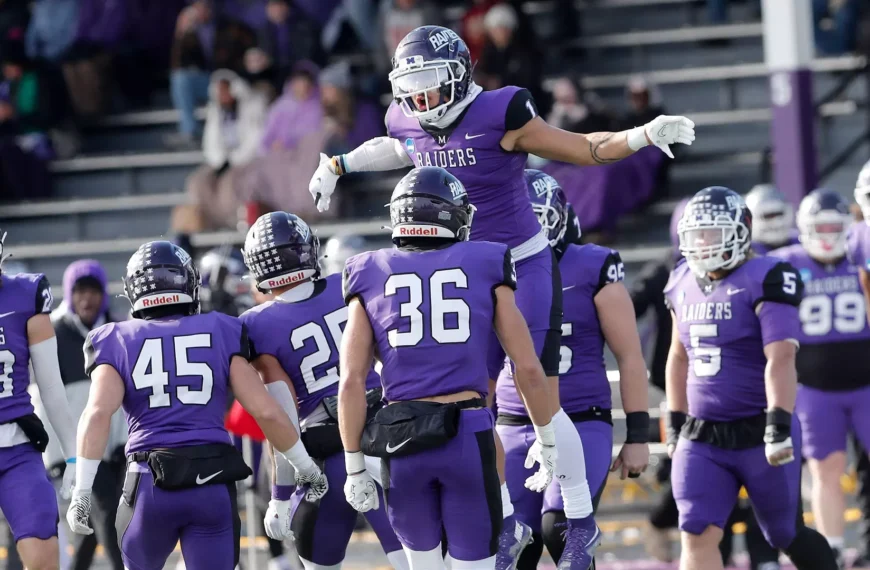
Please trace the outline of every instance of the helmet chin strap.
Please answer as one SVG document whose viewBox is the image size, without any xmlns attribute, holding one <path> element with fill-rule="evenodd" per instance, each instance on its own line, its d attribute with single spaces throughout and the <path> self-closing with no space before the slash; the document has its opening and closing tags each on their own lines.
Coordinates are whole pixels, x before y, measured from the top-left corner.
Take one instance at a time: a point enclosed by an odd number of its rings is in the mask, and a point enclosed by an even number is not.
<svg viewBox="0 0 870 570">
<path fill-rule="evenodd" d="M 433 127 L 441 129 L 448 127 L 455 121 L 468 105 L 470 105 L 474 100 L 484 89 L 472 81 L 469 84 L 469 89 L 468 94 L 464 97 L 462 101 L 457 102 L 442 115 L 423 122 Z"/>
</svg>

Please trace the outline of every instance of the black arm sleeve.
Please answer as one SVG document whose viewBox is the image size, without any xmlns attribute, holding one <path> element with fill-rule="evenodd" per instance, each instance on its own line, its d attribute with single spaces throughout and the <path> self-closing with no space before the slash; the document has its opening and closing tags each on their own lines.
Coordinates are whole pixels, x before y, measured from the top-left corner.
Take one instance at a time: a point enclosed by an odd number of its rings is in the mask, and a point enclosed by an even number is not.
<svg viewBox="0 0 870 570">
<path fill-rule="evenodd" d="M 52 309 L 53 299 L 49 283 L 46 277 L 44 275 L 37 284 L 35 298 L 35 307 L 34 314 L 50 313 Z"/>
<path fill-rule="evenodd" d="M 85 361 L 84 365 L 86 374 L 89 378 L 96 365 L 96 352 L 92 340 L 91 335 L 87 335 L 83 348 Z"/>
<path fill-rule="evenodd" d="M 520 129 L 527 123 L 538 115 L 538 111 L 531 93 L 526 89 L 520 89 L 513 97 L 507 107 L 505 118 L 505 131 L 511 131 Z"/>
<path fill-rule="evenodd" d="M 789 262 L 782 261 L 769 270 L 764 279 L 762 295 L 754 301 L 754 307 L 765 301 L 781 303 L 799 307 L 803 296 L 804 285 L 797 270 Z"/>
<path fill-rule="evenodd" d="M 240 348 L 238 354 L 250 362 L 254 357 L 253 344 L 249 337 L 247 326 L 243 322 L 241 325 L 240 344 Z"/>
</svg>

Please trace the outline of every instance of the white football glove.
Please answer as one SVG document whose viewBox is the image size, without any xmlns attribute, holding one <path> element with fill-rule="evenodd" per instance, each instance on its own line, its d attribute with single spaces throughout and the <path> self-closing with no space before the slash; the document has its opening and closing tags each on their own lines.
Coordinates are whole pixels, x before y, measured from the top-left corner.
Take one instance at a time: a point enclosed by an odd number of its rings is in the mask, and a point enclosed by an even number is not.
<svg viewBox="0 0 870 570">
<path fill-rule="evenodd" d="M 309 190 L 314 200 L 319 212 L 323 212 L 329 209 L 331 197 L 334 191 L 339 176 L 333 169 L 331 158 L 321 152 L 319 165 L 312 177 L 309 183 Z"/>
<path fill-rule="evenodd" d="M 75 533 L 85 535 L 93 534 L 93 530 L 89 524 L 89 519 L 91 508 L 91 491 L 80 491 L 74 488 L 72 496 L 71 502 L 66 515 L 66 519 L 71 530 Z M 70 470 L 68 466 L 67 470 Z"/>
<path fill-rule="evenodd" d="M 268 506 L 265 516 L 264 521 L 265 532 L 269 538 L 280 541 L 293 536 L 291 529 L 291 519 L 290 515 L 291 501 L 271 499 Z"/>
<path fill-rule="evenodd" d="M 76 465 L 74 460 L 67 460 L 61 486 L 58 492 L 62 500 L 69 500 L 72 495 L 76 480 Z"/>
<path fill-rule="evenodd" d="M 357 511 L 362 513 L 379 509 L 379 498 L 375 481 L 367 471 L 362 472 L 347 476 L 344 488 L 345 496 L 348 503 Z"/>
<path fill-rule="evenodd" d="M 765 453 L 768 463 L 772 466 L 781 466 L 789 463 L 795 460 L 793 446 L 792 438 L 788 437 L 784 441 L 765 444 Z"/>
<path fill-rule="evenodd" d="M 317 465 L 310 461 L 310 465 L 301 471 L 297 469 L 295 478 L 297 487 L 306 486 L 305 500 L 308 502 L 314 502 L 320 499 L 327 493 L 329 486 L 326 476 Z"/>
<path fill-rule="evenodd" d="M 526 469 L 532 468 L 536 462 L 540 464 L 539 470 L 525 481 L 525 487 L 535 492 L 543 492 L 549 485 L 552 480 L 558 455 L 556 449 L 555 445 L 543 445 L 539 439 L 536 439 L 528 452 L 524 465 Z"/>
<path fill-rule="evenodd" d="M 668 145 L 679 143 L 680 144 L 691 145 L 695 139 L 694 124 L 690 119 L 680 116 L 673 116 L 661 115 L 644 126 L 643 131 L 650 141 L 670 158 L 674 157 Z"/>
</svg>

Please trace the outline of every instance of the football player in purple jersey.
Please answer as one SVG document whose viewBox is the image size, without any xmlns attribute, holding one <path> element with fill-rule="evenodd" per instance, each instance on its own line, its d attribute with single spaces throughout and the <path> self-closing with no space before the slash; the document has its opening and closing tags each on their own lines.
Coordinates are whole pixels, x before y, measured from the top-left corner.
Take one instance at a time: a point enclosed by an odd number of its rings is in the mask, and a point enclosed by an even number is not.
<svg viewBox="0 0 870 570">
<path fill-rule="evenodd" d="M 46 570 L 58 569 L 59 562 L 57 497 L 43 465 L 42 455 L 48 444 L 48 433 L 35 412 L 28 389 L 30 382 L 29 363 L 33 370 L 43 404 L 66 460 L 66 467 L 60 492 L 61 498 L 69 498 L 75 475 L 74 421 L 69 408 L 58 362 L 57 341 L 49 315 L 52 309 L 52 294 L 47 280 L 43 274 L 20 273 L 12 275 L 2 270 L 3 246 L 6 234 L 0 229 L 0 507 L 8 523 L 20 558 L 26 568 Z"/>
<path fill-rule="evenodd" d="M 757 184 L 745 195 L 745 201 L 752 215 L 754 226 L 752 230 L 753 236 L 752 249 L 760 255 L 764 255 L 775 249 L 799 243 L 798 233 L 794 226 L 794 212 L 793 208 L 784 195 L 774 186 L 770 184 Z"/>
<path fill-rule="evenodd" d="M 492 414 L 486 400 L 490 382 L 486 354 L 493 331 L 515 364 L 516 384 L 532 420 L 540 469 L 529 479 L 545 489 L 552 478 L 557 452 L 548 384 L 528 330 L 513 298 L 516 276 L 509 248 L 505 244 L 467 241 L 474 213 L 461 182 L 442 168 L 426 167 L 414 169 L 397 184 L 390 203 L 394 247 L 356 255 L 346 262 L 343 293 L 348 304 L 348 321 L 343 338 L 340 363 L 339 419 L 348 475 L 345 491 L 347 500 L 362 513 L 379 506 L 377 488 L 365 467 L 363 452 L 381 458 L 384 495 L 389 519 L 407 553 L 412 569 L 443 570 L 441 544 L 443 527 L 453 570 L 491 570 L 496 567 L 503 517 Z M 387 405 L 366 424 L 365 386 L 375 356 L 382 362 L 381 380 Z"/>
<path fill-rule="evenodd" d="M 168 241 L 143 243 L 129 261 L 124 279 L 125 292 L 132 305 L 133 320 L 106 324 L 90 332 L 85 343 L 86 371 L 93 381 L 88 402 L 79 424 L 76 466 L 77 485 L 66 518 L 73 532 L 92 534 L 89 522 L 91 487 L 107 441 L 111 416 L 123 405 L 128 424 L 128 469 L 116 522 L 125 567 L 147 570 L 160 570 L 179 541 L 187 568 L 232 569 L 238 564 L 240 523 L 236 500 L 236 483 L 252 473 L 232 443 L 223 422 L 230 385 L 237 399 L 256 420 L 271 443 L 296 470 L 296 483 L 308 486 L 309 500 L 317 500 L 326 494 L 329 484 L 318 466 L 312 461 L 286 413 L 265 389 L 256 371 L 247 362 L 250 349 L 246 327 L 237 318 L 216 312 L 199 314 L 200 277 L 187 252 Z"/>
<path fill-rule="evenodd" d="M 725 187 L 709 187 L 697 193 L 689 202 L 678 225 L 680 249 L 686 260 L 674 268 L 665 292 L 674 320 L 672 343 L 666 367 L 668 446 L 673 462 L 671 478 L 682 532 L 682 570 L 721 570 L 723 566 L 718 546 L 741 485 L 746 488 L 764 536 L 771 545 L 784 551 L 799 570 L 837 570 L 835 557 L 824 537 L 803 525 L 800 490 L 801 427 L 793 415 L 797 382 L 795 363 L 800 323 L 799 309 L 804 287 L 797 269 L 781 259 L 751 254 L 752 216 L 741 196 Z"/>
<path fill-rule="evenodd" d="M 808 462 L 813 481 L 812 505 L 817 527 L 827 539 L 842 565 L 845 499 L 839 482 L 846 470 L 848 435 L 853 434 L 864 449 L 870 448 L 870 416 L 866 413 L 870 402 L 870 335 L 857 269 L 846 257 L 846 234 L 853 220 L 847 201 L 838 193 L 818 188 L 800 202 L 797 218 L 801 244 L 772 251 L 769 255 L 786 260 L 798 270 L 805 287 L 805 294 L 800 307 L 801 327 L 796 335 L 802 347 L 797 356 L 797 368 L 799 383 L 795 408 L 802 427 L 804 440 L 803 453 Z"/>
<path fill-rule="evenodd" d="M 260 290 L 273 293 L 274 299 L 247 311 L 239 318 L 247 326 L 252 348 L 252 362 L 270 392 L 282 405 L 297 427 L 301 426 L 302 439 L 310 455 L 322 465 L 331 489 L 316 503 L 304 501 L 305 490 L 293 491 L 293 475 L 286 462 L 277 462 L 271 499 L 265 519 L 266 533 L 278 541 L 287 538 L 286 531 L 292 530 L 297 552 L 306 570 L 321 570 L 341 567 L 357 518 L 357 512 L 345 499 L 343 492 L 346 476 L 336 412 L 339 348 L 348 313 L 342 294 L 340 273 L 321 278 L 319 240 L 302 219 L 285 211 L 262 215 L 248 231 L 243 252 L 245 261 Z M 365 513 L 379 539 L 391 564 L 397 570 L 408 569 L 407 559 L 383 509 Z M 367 378 L 368 399 L 373 410 L 381 405 L 380 377 L 371 370 Z M 380 479 L 379 468 L 374 470 L 375 479 Z M 370 464 L 380 467 L 373 458 Z"/>
<path fill-rule="evenodd" d="M 542 119 L 528 90 L 512 86 L 486 92 L 471 80 L 472 64 L 466 43 L 452 30 L 437 26 L 422 26 L 410 32 L 397 46 L 389 78 L 395 99 L 385 117 L 388 136 L 373 139 L 347 154 L 330 158 L 324 155 L 308 186 L 321 211 L 327 209 L 338 178 L 349 172 L 393 170 L 410 166 L 445 168 L 465 186 L 470 203 L 476 208 L 476 221 L 470 239 L 506 244 L 511 250 L 518 274 L 516 301 L 531 332 L 537 353 L 552 384 L 558 383 L 559 349 L 562 307 L 558 264 L 529 203 L 523 172 L 528 154 L 575 164 L 608 164 L 626 157 L 645 146 L 654 145 L 673 158 L 669 144 L 691 144 L 695 137 L 693 122 L 682 116 L 660 116 L 643 126 L 621 132 L 571 133 L 551 126 Z M 564 490 L 572 490 L 566 506 L 580 517 L 568 532 L 579 535 L 576 540 L 592 543 L 599 532 L 591 515 L 592 504 L 582 460 L 570 464 L 579 471 L 558 473 Z M 571 421 L 554 400 L 553 407 L 556 429 L 566 432 L 559 442 L 562 456 L 583 457 L 583 446 Z M 488 369 L 493 380 L 499 375 L 505 355 L 495 337 L 489 345 Z M 516 532 L 509 523 L 505 528 L 505 546 Z M 575 565 L 572 570 L 587 570 Z M 510 550 L 517 550 L 516 540 Z"/>
<path fill-rule="evenodd" d="M 579 245 L 565 240 L 569 219 L 566 197 L 555 178 L 537 170 L 525 170 L 525 176 L 532 205 L 558 260 L 562 277 L 564 310 L 560 356 L 559 401 L 580 435 L 584 445 L 584 457 L 560 457 L 559 462 L 585 461 L 585 470 L 594 506 L 603 491 L 612 457 L 613 435 L 611 412 L 611 390 L 604 363 L 605 341 L 616 357 L 620 373 L 620 391 L 626 415 L 627 435 L 625 444 L 611 467 L 623 478 L 639 476 L 647 467 L 649 460 L 649 426 L 647 377 L 632 301 L 623 283 L 624 267 L 617 251 L 592 244 Z M 517 566 L 517 570 L 532 570 L 537 567 L 544 544 L 560 568 L 570 568 L 574 557 L 584 550 L 583 546 L 565 540 L 564 523 L 570 528 L 576 515 L 565 508 L 559 480 L 555 479 L 543 493 L 535 493 L 524 487 L 524 480 L 532 474 L 523 465 L 533 438 L 531 421 L 516 391 L 510 366 L 505 366 L 498 380 L 497 389 L 498 415 L 497 430 L 506 452 L 506 477 L 517 519 L 533 528 L 535 539 L 524 551 Z"/>
</svg>

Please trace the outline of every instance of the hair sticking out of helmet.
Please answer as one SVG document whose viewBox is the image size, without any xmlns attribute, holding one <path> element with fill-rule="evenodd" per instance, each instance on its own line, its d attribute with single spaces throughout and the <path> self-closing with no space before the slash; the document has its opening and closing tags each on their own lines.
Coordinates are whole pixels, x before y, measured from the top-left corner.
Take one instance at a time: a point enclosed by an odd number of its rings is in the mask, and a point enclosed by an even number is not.
<svg viewBox="0 0 870 570">
<path fill-rule="evenodd" d="M 185 250 L 168 241 L 156 241 L 142 244 L 129 260 L 123 281 L 125 294 L 132 304 L 132 315 L 136 318 L 151 318 L 172 314 L 192 315 L 200 312 L 200 280 L 199 273 L 190 256 Z"/>
<path fill-rule="evenodd" d="M 441 167 L 420 167 L 412 170 L 398 183 L 392 195 L 389 206 L 392 228 L 392 237 L 395 244 L 401 245 L 402 240 L 417 238 L 435 238 L 466 242 L 470 236 L 474 208 L 469 202 L 465 188 L 457 178 Z"/>
<path fill-rule="evenodd" d="M 465 98 L 469 91 L 472 67 L 469 50 L 463 40 L 452 30 L 438 26 L 422 26 L 413 30 L 401 41 L 396 49 L 389 78 L 394 98 L 406 116 L 418 118 L 421 122 L 430 123 L 442 118 L 451 107 Z"/>
<path fill-rule="evenodd" d="M 842 258 L 846 252 L 847 231 L 853 220 L 847 201 L 839 193 L 824 189 L 816 189 L 802 199 L 797 214 L 797 223 L 801 243 L 811 257 L 822 262 L 829 262 Z"/>
<path fill-rule="evenodd" d="M 568 206 L 567 199 L 561 187 L 555 178 L 539 170 L 525 169 L 525 177 L 533 210 L 537 216 L 542 227 L 542 232 L 548 239 L 552 247 L 556 245 L 565 238 L 568 222 Z M 579 229 L 576 237 L 579 238 Z"/>
<path fill-rule="evenodd" d="M 768 184 L 759 184 L 752 188 L 746 195 L 745 202 L 752 214 L 754 223 L 753 232 L 755 240 L 769 246 L 776 246 L 788 243 L 794 222 L 794 212 L 793 208 L 784 195 L 775 186 Z"/>
<path fill-rule="evenodd" d="M 693 273 L 700 277 L 708 277 L 710 274 L 734 269 L 745 259 L 751 243 L 753 218 L 742 197 L 732 190 L 724 187 L 708 187 L 697 193 L 689 202 L 678 224 L 678 232 L 680 243 L 680 250 Z"/>
<path fill-rule="evenodd" d="M 299 284 L 320 277 L 319 256 L 319 240 L 306 222 L 299 217 L 286 212 L 278 211 L 262 215 L 248 231 L 242 253 L 245 264 L 255 279 L 259 290 L 265 292 Z"/>
</svg>

